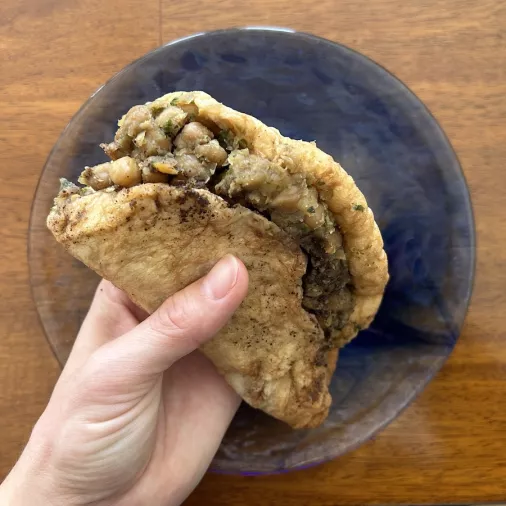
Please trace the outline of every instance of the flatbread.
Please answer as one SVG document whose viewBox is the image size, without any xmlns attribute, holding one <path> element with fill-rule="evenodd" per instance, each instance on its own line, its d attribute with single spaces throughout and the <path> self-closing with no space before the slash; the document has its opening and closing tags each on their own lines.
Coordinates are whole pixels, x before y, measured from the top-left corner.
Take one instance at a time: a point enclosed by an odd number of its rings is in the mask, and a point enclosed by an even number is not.
<svg viewBox="0 0 506 506">
<path fill-rule="evenodd" d="M 134 302 L 150 313 L 156 310 L 165 299 L 207 273 L 218 260 L 230 252 L 242 260 L 248 269 L 250 280 L 248 296 L 228 324 L 203 350 L 238 393 L 250 404 L 296 427 L 317 426 L 326 416 L 331 400 L 327 387 L 335 365 L 335 353 L 327 360 L 327 352 L 321 352 L 325 337 L 315 318 L 301 308 L 302 292 L 301 279 L 306 269 L 306 259 L 297 244 L 274 224 L 258 214 L 240 206 L 231 208 L 219 197 L 206 190 L 189 190 L 161 184 L 146 184 L 119 191 L 101 191 L 87 196 L 58 200 L 48 219 L 48 226 L 58 240 L 74 256 L 127 293 Z"/>
<path fill-rule="evenodd" d="M 48 227 L 70 253 L 129 294 L 132 300 L 149 312 L 153 311 L 169 296 L 204 275 L 226 253 L 236 254 L 245 264 L 250 274 L 250 289 L 247 298 L 224 329 L 203 347 L 203 351 L 246 402 L 297 428 L 316 427 L 326 418 L 331 401 L 328 388 L 337 357 L 337 348 L 331 349 L 315 317 L 302 309 L 302 278 L 306 270 L 306 259 L 297 243 L 274 224 L 259 214 L 240 206 L 231 207 L 224 200 L 205 189 L 187 189 L 159 183 L 141 185 L 121 190 L 110 188 L 85 196 L 74 195 L 55 199 L 55 207 L 48 217 Z M 303 173 L 309 185 L 317 188 L 319 197 L 332 213 L 342 238 L 353 290 L 354 308 L 348 321 L 340 331 L 334 346 L 341 347 L 370 324 L 379 307 L 388 277 L 387 261 L 380 232 L 364 197 L 351 178 L 338 163 L 311 143 L 289 139 L 250 116 L 230 109 L 203 92 L 174 92 L 148 104 L 152 107 L 186 104 L 196 109 L 196 120 L 213 129 L 224 130 L 245 141 L 251 153 L 266 158 L 291 173 Z"/>
</svg>

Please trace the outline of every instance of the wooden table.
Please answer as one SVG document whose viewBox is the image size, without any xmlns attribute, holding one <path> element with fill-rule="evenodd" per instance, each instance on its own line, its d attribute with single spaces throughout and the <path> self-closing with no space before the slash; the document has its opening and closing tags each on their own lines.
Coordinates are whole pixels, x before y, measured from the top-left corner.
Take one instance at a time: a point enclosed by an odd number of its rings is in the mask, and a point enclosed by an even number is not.
<svg viewBox="0 0 506 506">
<path fill-rule="evenodd" d="M 291 0 L 217 0 L 206 2 L 194 0 L 3 0 L 0 11 L 0 214 L 3 220 L 0 252 L 0 478 L 8 472 L 28 437 L 30 429 L 43 409 L 60 370 L 46 342 L 30 296 L 26 255 L 27 226 L 33 193 L 46 156 L 69 119 L 92 92 L 127 63 L 164 42 L 194 32 L 246 24 L 288 26 L 342 42 L 369 56 L 397 75 L 428 105 L 447 133 L 460 158 L 471 189 L 476 216 L 478 240 L 477 276 L 472 304 L 462 336 L 450 361 L 415 403 L 373 441 L 341 459 L 307 471 L 272 477 L 248 478 L 208 475 L 189 500 L 188 505 L 335 505 L 340 504 L 478 502 L 506 500 L 506 310 L 506 238 L 505 234 L 506 206 L 501 203 L 506 191 L 506 4 L 500 0 L 322 0 L 298 6 Z"/>
</svg>

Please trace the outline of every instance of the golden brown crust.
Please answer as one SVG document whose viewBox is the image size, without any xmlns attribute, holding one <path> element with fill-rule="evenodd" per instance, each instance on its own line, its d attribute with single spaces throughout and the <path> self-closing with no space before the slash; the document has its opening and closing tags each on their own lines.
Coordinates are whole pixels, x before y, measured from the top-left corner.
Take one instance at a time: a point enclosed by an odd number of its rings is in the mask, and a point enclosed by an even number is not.
<svg viewBox="0 0 506 506">
<path fill-rule="evenodd" d="M 56 205 L 48 217 L 48 227 L 70 253 L 129 294 L 132 300 L 149 312 L 155 311 L 166 298 L 202 276 L 226 253 L 233 253 L 242 259 L 249 271 L 250 279 L 248 296 L 229 323 L 203 350 L 238 393 L 250 404 L 296 427 L 314 427 L 326 418 L 331 400 L 327 387 L 335 365 L 336 353 L 322 354 L 325 338 L 314 317 L 301 308 L 302 291 L 301 279 L 306 269 L 306 260 L 297 244 L 274 224 L 261 216 L 240 206 L 231 208 L 219 197 L 205 190 L 187 190 L 162 184 L 146 184 L 119 191 L 106 190 L 82 197 L 56 198 Z"/>
<path fill-rule="evenodd" d="M 229 130 L 236 136 L 245 140 L 251 152 L 268 159 L 292 172 L 300 172 L 305 174 L 309 184 L 318 188 L 320 197 L 325 202 L 332 213 L 343 237 L 344 247 L 355 295 L 355 306 L 349 321 L 342 330 L 338 340 L 341 346 L 355 337 L 359 330 L 368 327 L 378 310 L 388 278 L 387 258 L 383 248 L 383 241 L 372 211 L 367 205 L 366 199 L 343 168 L 327 154 L 317 148 L 315 144 L 283 137 L 277 129 L 265 125 L 254 117 L 236 111 L 218 102 L 204 92 L 174 92 L 157 99 L 155 103 L 168 104 L 175 100 L 180 104 L 195 102 L 198 108 L 198 120 L 217 125 L 222 129 Z"/>
</svg>

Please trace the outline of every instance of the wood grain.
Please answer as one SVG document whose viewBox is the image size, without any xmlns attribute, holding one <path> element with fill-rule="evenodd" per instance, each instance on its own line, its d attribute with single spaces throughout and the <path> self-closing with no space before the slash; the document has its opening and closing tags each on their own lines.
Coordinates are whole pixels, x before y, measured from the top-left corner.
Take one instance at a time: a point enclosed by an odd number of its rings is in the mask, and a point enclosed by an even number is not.
<svg viewBox="0 0 506 506">
<path fill-rule="evenodd" d="M 153 19 L 157 19 L 158 4 L 148 3 L 137 13 L 137 1 L 113 0 L 60 1 L 56 0 L 9 0 L 0 4 L 0 182 L 0 214 L 2 218 L 0 263 L 0 477 L 4 476 L 13 464 L 29 435 L 31 428 L 43 409 L 59 373 L 59 368 L 44 337 L 30 294 L 26 256 L 27 229 L 32 198 L 37 181 L 49 151 L 62 130 L 84 100 L 99 86 L 128 63 L 159 44 L 159 27 L 152 28 Z M 136 31 L 143 36 L 131 37 Z"/>
<path fill-rule="evenodd" d="M 0 211 L 3 218 L 0 266 L 0 477 L 8 471 L 27 438 L 31 427 L 44 406 L 59 371 L 46 343 L 30 298 L 25 250 L 29 209 L 36 182 L 45 158 L 63 127 L 89 94 L 125 64 L 161 43 L 193 32 L 246 24 L 288 26 L 339 41 L 371 57 L 398 76 L 427 104 L 445 130 L 459 156 L 472 193 L 478 238 L 477 274 L 472 304 L 462 336 L 451 359 L 417 401 L 377 437 L 349 456 L 310 470 L 279 476 L 254 478 L 208 475 L 187 502 L 191 505 L 256 505 L 260 502 L 285 506 L 353 504 L 483 502 L 506 500 L 506 327 L 504 318 L 506 275 L 505 207 L 501 203 L 505 188 L 503 169 L 506 156 L 506 3 L 495 0 L 323 0 L 302 5 L 289 0 L 256 0 L 246 3 L 230 0 L 172 2 L 167 0 L 139 2 L 131 0 L 5 0 L 0 7 L 0 171 Z"/>
</svg>

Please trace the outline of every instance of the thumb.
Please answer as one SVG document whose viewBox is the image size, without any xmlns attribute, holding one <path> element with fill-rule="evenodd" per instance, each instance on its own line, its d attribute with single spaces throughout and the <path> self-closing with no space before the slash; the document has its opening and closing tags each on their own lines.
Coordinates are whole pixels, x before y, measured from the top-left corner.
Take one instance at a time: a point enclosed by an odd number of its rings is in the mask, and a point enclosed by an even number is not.
<svg viewBox="0 0 506 506">
<path fill-rule="evenodd" d="M 128 382 L 141 381 L 158 374 L 169 368 L 174 362 L 193 351 L 216 334 L 227 322 L 247 294 L 248 276 L 245 266 L 238 259 L 231 255 L 225 255 L 207 275 L 166 300 L 158 310 L 132 330 L 115 340 L 108 343 L 96 352 L 100 355 L 99 362 L 107 364 L 109 374 L 115 376 L 117 380 Z"/>
</svg>

